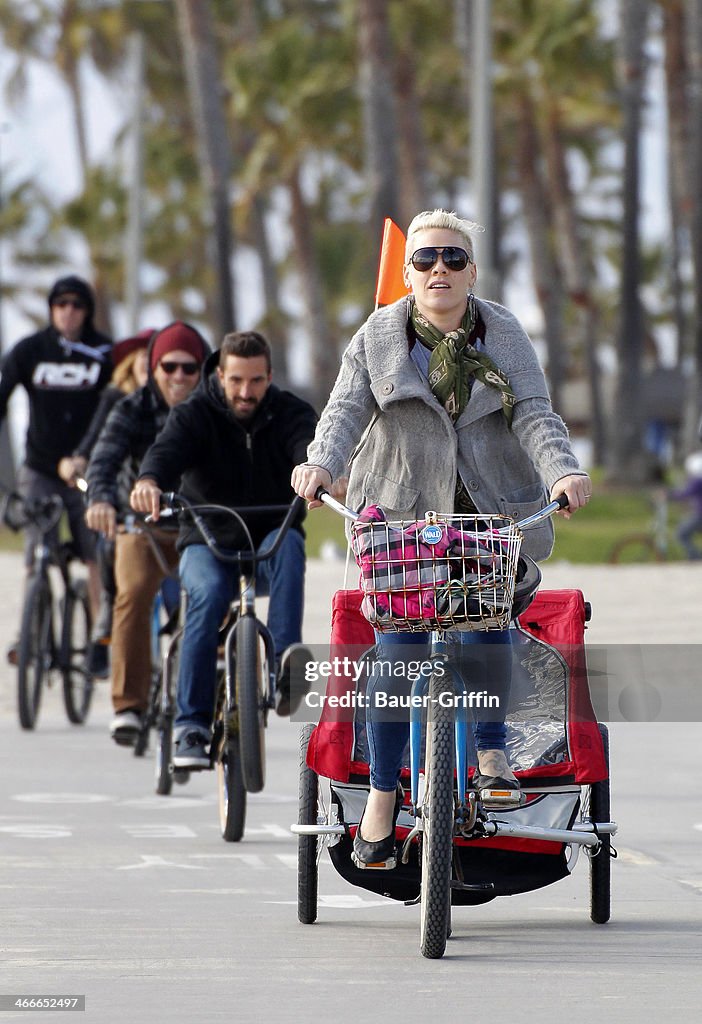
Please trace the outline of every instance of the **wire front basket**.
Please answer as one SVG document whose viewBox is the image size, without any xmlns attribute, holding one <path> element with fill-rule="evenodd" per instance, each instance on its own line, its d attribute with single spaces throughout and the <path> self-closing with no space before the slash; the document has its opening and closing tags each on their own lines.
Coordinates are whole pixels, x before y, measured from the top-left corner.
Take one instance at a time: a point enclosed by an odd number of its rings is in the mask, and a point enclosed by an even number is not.
<svg viewBox="0 0 702 1024">
<path fill-rule="evenodd" d="M 361 571 L 362 613 L 378 632 L 412 632 L 455 629 L 466 631 L 505 629 L 510 622 L 522 537 L 521 532 L 509 517 L 501 515 L 444 515 L 428 512 L 423 522 L 385 522 L 378 506 L 369 506 L 352 526 L 352 548 Z"/>
</svg>

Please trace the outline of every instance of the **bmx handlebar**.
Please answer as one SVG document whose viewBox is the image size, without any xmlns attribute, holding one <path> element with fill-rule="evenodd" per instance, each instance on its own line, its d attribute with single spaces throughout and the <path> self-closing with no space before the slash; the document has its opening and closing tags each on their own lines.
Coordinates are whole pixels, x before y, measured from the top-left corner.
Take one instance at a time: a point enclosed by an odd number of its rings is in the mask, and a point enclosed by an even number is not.
<svg viewBox="0 0 702 1024">
<path fill-rule="evenodd" d="M 176 492 L 163 492 L 160 497 L 160 503 L 163 510 L 161 514 L 177 516 L 184 513 L 189 514 L 208 548 L 217 559 L 227 564 L 240 564 L 244 562 L 253 567 L 271 558 L 279 549 L 285 536 L 304 505 L 303 499 L 296 495 L 289 505 L 265 505 L 232 507 L 215 504 L 193 504 Z M 232 551 L 222 549 L 201 514 L 212 512 L 228 514 L 237 519 L 249 543 L 248 550 Z M 272 545 L 264 551 L 257 553 L 247 526 L 242 517 L 242 513 L 255 515 L 286 512 L 285 518 L 279 527 Z M 151 516 L 146 516 L 146 522 L 152 522 Z"/>
</svg>

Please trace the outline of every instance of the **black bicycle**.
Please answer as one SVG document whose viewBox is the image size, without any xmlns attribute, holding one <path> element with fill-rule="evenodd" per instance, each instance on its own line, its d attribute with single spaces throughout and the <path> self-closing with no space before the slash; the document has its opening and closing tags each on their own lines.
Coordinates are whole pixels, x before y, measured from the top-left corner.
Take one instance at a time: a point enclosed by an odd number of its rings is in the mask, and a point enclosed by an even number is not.
<svg viewBox="0 0 702 1024">
<path fill-rule="evenodd" d="M 163 515 L 189 515 L 216 559 L 239 568 L 239 598 L 232 603 L 229 616 L 220 633 L 215 711 L 210 749 L 210 768 L 217 768 L 220 829 L 225 841 L 240 841 L 244 832 L 247 792 L 261 792 L 265 783 L 265 749 L 264 732 L 269 711 L 275 706 L 276 667 L 274 643 L 268 628 L 256 617 L 256 567 L 278 551 L 288 530 L 298 518 L 304 503 L 298 496 L 288 505 L 253 506 L 237 509 L 216 505 L 193 505 L 177 493 L 162 494 Z M 182 625 L 173 635 L 163 661 L 160 694 L 160 709 L 157 720 L 156 793 L 167 795 L 180 772 L 190 773 L 191 769 L 178 769 L 172 763 L 173 723 L 175 715 L 175 684 L 179 642 L 182 635 Z M 236 518 L 249 544 L 245 550 L 225 551 L 220 548 L 202 514 L 226 513 Z M 273 542 L 264 552 L 256 553 L 249 531 L 241 516 L 242 511 L 249 515 L 286 512 Z"/>
<path fill-rule="evenodd" d="M 71 542 L 58 542 L 55 529 L 65 509 L 59 495 L 31 500 L 10 492 L 2 500 L 2 521 L 13 530 L 18 532 L 33 524 L 41 532 L 41 538 L 34 548 L 33 566 L 27 581 L 16 658 L 18 673 L 18 712 L 22 729 L 30 730 L 35 728 L 44 686 L 52 686 L 54 672 L 60 673 L 65 707 L 70 723 L 79 724 L 85 723 L 92 700 L 93 681 L 86 664 L 91 634 L 92 620 L 86 581 L 73 575 L 71 567 L 77 556 Z M 51 568 L 57 569 L 62 583 L 62 592 L 56 601 Z"/>
</svg>

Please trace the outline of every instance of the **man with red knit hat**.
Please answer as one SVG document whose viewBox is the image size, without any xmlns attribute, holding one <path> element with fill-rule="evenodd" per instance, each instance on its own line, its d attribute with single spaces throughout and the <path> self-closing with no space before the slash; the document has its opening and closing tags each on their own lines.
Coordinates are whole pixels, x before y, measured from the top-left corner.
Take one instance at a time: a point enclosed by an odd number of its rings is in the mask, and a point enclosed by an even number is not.
<svg viewBox="0 0 702 1024">
<path fill-rule="evenodd" d="M 86 517 L 90 527 L 115 540 L 115 577 L 117 590 L 112 623 L 112 696 L 115 715 L 111 724 L 112 738 L 121 745 L 133 745 L 139 733 L 142 715 L 147 706 L 151 677 L 150 634 L 150 614 L 152 603 L 164 577 L 146 536 L 140 532 L 131 532 L 116 523 L 131 514 L 129 496 L 142 458 L 163 427 L 171 409 L 189 397 L 199 380 L 201 367 L 211 349 L 196 329 L 180 320 L 152 334 L 149 346 L 149 378 L 145 386 L 120 400 L 111 413 L 93 450 L 87 472 L 89 504 Z M 154 533 L 166 561 L 175 573 L 179 562 L 175 547 L 177 530 L 160 528 Z"/>
</svg>

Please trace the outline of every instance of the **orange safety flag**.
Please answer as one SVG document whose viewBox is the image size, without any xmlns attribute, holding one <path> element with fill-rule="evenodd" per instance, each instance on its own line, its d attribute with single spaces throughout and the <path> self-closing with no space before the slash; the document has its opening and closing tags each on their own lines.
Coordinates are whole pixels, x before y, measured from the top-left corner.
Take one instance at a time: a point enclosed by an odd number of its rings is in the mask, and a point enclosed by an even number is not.
<svg viewBox="0 0 702 1024">
<path fill-rule="evenodd" d="M 409 294 L 409 289 L 405 286 L 402 275 L 406 240 L 402 231 L 389 217 L 384 220 L 384 227 L 378 271 L 375 302 L 377 306 L 390 304 Z"/>
</svg>

